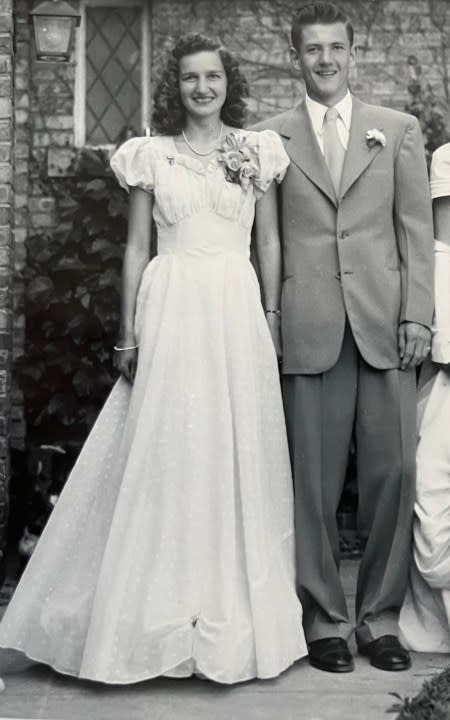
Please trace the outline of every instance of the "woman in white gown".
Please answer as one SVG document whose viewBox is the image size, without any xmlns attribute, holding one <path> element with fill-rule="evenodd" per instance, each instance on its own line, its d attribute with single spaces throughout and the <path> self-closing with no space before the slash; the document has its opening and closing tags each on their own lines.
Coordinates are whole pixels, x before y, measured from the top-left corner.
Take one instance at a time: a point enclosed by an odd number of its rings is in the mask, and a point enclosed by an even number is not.
<svg viewBox="0 0 450 720">
<path fill-rule="evenodd" d="M 195 673 L 222 683 L 274 677 L 307 652 L 302 629 L 302 613 L 295 589 L 292 489 L 276 355 L 260 299 L 259 286 L 249 259 L 250 235 L 257 198 L 266 223 L 274 204 L 273 180 L 281 180 L 289 162 L 278 136 L 270 131 L 259 133 L 234 129 L 242 117 L 246 85 L 235 62 L 218 45 L 199 35 L 181 39 L 173 51 L 157 93 L 155 118 L 163 136 L 129 139 L 110 161 L 119 182 L 130 191 L 129 234 L 125 256 L 121 330 L 115 361 L 122 374 L 98 417 L 0 626 L 0 646 L 15 648 L 61 672 L 109 683 L 130 683 L 157 676 L 185 677 Z M 158 255 L 148 264 L 152 212 L 158 231 Z"/>
<path fill-rule="evenodd" d="M 413 558 L 410 571 L 409 586 L 400 617 L 400 629 L 404 642 L 411 650 L 427 652 L 450 652 L 450 286 L 450 143 L 439 148 L 433 155 L 431 170 L 431 188 L 435 228 L 435 316 L 431 352 L 435 373 L 425 367 L 423 371 L 428 376 L 419 395 L 419 439 L 417 455 L 417 493 L 415 509 Z"/>
</svg>

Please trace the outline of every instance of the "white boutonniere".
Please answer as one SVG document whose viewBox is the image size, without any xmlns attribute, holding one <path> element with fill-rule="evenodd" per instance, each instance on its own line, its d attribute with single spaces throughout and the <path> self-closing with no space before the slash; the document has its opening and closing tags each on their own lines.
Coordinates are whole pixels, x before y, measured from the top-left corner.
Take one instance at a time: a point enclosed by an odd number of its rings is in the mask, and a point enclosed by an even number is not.
<svg viewBox="0 0 450 720">
<path fill-rule="evenodd" d="M 386 138 L 383 132 L 376 128 L 367 131 L 365 137 L 367 145 L 371 148 L 377 144 L 379 144 L 383 147 L 386 147 Z"/>
</svg>

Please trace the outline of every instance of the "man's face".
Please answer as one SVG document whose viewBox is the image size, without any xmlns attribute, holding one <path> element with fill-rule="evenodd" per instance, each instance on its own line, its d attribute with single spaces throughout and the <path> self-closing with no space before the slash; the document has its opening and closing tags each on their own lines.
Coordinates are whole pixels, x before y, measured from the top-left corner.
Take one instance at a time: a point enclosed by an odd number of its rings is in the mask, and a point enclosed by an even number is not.
<svg viewBox="0 0 450 720">
<path fill-rule="evenodd" d="M 300 46 L 296 48 L 291 48 L 291 61 L 295 68 L 301 71 L 306 87 L 309 96 L 318 102 L 331 107 L 341 100 L 347 93 L 349 69 L 355 64 L 355 56 L 354 51 L 350 44 L 345 24 L 340 22 L 332 24 L 316 24 L 305 26 L 302 30 Z"/>
</svg>

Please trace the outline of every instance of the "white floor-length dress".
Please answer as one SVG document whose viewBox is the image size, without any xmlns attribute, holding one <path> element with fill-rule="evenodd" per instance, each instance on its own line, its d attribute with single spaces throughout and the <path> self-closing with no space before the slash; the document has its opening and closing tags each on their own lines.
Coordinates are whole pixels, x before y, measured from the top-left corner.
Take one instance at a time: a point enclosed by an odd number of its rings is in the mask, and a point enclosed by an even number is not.
<svg viewBox="0 0 450 720">
<path fill-rule="evenodd" d="M 261 304 L 258 282 L 248 258 L 256 195 L 284 176 L 288 160 L 278 136 L 270 130 L 259 133 L 238 131 L 259 149 L 259 179 L 246 190 L 225 178 L 224 170 L 215 157 L 208 165 L 178 152 L 171 137 L 135 138 L 120 146 L 111 163 L 122 186 L 137 186 L 154 193 L 154 216 L 158 230 L 158 254 L 145 269 L 137 299 L 136 332 L 139 344 L 138 370 L 133 387 L 120 378 L 96 421 L 0 626 L 0 646 L 16 648 L 64 673 L 110 683 L 130 683 L 161 675 L 183 677 L 197 673 L 223 683 L 275 676 L 307 652 L 302 629 L 302 610 L 295 591 L 293 505 L 290 469 L 276 358 Z"/>
<path fill-rule="evenodd" d="M 439 370 L 422 389 L 419 404 L 419 438 L 417 456 L 417 491 L 415 507 L 413 558 L 411 565 L 408 590 L 400 616 L 400 631 L 402 639 L 409 648 L 416 651 L 450 653 L 450 365 L 450 263 L 450 245 L 436 241 L 435 256 L 436 260 L 435 285 L 436 302 L 432 344 L 432 360 L 448 367 Z M 431 192 L 433 198 L 450 196 L 450 144 L 445 144 L 434 153 L 431 170 Z"/>
</svg>

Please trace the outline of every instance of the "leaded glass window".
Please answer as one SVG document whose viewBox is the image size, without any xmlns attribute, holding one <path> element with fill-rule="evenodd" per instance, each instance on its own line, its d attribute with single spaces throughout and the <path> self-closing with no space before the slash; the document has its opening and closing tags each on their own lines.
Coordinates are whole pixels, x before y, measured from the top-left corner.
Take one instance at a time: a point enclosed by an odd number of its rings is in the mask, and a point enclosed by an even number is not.
<svg viewBox="0 0 450 720">
<path fill-rule="evenodd" d="M 86 7 L 86 141 L 90 144 L 116 143 L 120 138 L 130 134 L 141 134 L 141 7 Z"/>
<path fill-rule="evenodd" d="M 75 94 L 75 145 L 114 145 L 129 136 L 140 135 L 149 124 L 150 104 L 150 14 L 151 0 L 81 0 L 82 22 L 78 33 Z"/>
</svg>

